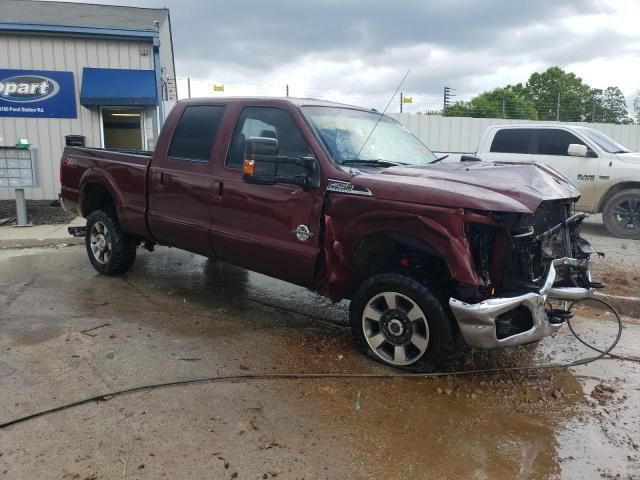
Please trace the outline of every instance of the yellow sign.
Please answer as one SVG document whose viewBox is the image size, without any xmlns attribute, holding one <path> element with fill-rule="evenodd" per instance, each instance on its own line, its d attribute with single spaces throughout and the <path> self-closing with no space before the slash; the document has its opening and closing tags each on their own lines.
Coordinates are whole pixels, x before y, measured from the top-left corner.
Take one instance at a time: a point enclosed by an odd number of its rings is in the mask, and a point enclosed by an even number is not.
<svg viewBox="0 0 640 480">
<path fill-rule="evenodd" d="M 212 87 L 212 91 L 215 92 L 224 92 L 224 85 L 220 84 L 214 84 Z"/>
<path fill-rule="evenodd" d="M 405 97 L 407 96 L 403 97 L 403 103 L 408 104 L 412 104 L 413 102 L 413 98 L 411 97 Z"/>
</svg>

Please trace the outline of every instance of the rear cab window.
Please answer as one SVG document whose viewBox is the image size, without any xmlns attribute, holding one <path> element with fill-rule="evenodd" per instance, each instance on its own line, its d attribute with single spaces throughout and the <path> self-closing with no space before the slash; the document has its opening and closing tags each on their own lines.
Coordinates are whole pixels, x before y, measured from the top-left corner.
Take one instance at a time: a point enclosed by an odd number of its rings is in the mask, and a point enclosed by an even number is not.
<svg viewBox="0 0 640 480">
<path fill-rule="evenodd" d="M 490 152 L 499 153 L 528 154 L 530 151 L 530 145 L 533 137 L 534 129 L 503 129 L 497 131 L 492 142 Z"/>
<path fill-rule="evenodd" d="M 225 110 L 225 106 L 207 105 L 187 106 L 175 129 L 169 150 L 168 157 L 172 160 L 208 163 L 220 124 Z"/>
</svg>

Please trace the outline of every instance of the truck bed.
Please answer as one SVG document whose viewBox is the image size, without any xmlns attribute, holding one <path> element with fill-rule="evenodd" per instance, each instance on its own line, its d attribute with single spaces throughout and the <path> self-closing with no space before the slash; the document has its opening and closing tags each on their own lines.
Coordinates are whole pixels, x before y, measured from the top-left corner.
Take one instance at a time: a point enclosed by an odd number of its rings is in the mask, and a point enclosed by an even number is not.
<svg viewBox="0 0 640 480">
<path fill-rule="evenodd" d="M 61 199 L 66 209 L 85 217 L 86 206 L 84 200 L 88 192 L 95 188 L 104 188 L 105 182 L 108 191 L 116 202 L 120 224 L 129 233 L 147 236 L 145 216 L 146 202 L 146 180 L 147 168 L 154 152 L 149 151 L 76 147 L 66 147 L 63 153 L 61 169 Z M 101 183 L 96 182 L 100 177 Z"/>
</svg>

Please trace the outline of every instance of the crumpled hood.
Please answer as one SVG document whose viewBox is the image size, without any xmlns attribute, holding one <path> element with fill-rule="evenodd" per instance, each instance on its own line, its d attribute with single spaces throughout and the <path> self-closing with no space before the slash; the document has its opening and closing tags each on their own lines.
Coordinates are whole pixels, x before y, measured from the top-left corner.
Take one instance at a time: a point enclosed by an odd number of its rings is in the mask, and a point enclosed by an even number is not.
<svg viewBox="0 0 640 480">
<path fill-rule="evenodd" d="M 561 173 L 543 164 L 524 163 L 461 162 L 448 164 L 438 164 L 422 167 L 393 167 L 371 173 L 370 171 L 352 178 L 350 183 L 370 189 L 376 198 L 415 203 L 489 211 L 532 213 L 536 210 L 542 201 L 564 199 L 575 200 L 580 197 L 580 193 L 573 183 Z"/>
</svg>

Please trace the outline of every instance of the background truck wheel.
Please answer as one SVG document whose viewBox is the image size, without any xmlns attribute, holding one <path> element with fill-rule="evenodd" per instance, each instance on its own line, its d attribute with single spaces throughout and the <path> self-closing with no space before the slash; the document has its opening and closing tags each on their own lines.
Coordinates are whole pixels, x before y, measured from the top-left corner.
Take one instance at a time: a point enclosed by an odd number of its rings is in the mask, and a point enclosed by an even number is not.
<svg viewBox="0 0 640 480">
<path fill-rule="evenodd" d="M 94 268 L 100 273 L 106 275 L 116 275 L 121 274 L 129 270 L 135 261 L 137 244 L 133 239 L 122 231 L 119 225 L 115 214 L 104 210 L 96 210 L 89 215 L 87 219 L 85 243 L 89 258 Z"/>
<path fill-rule="evenodd" d="M 367 355 L 375 360 L 397 368 L 418 372 L 429 372 L 444 369 L 456 361 L 463 350 L 463 344 L 452 322 L 445 313 L 440 303 L 424 285 L 409 277 L 397 274 L 381 274 L 372 277 L 362 283 L 355 292 L 350 307 L 350 322 L 353 335 L 359 348 Z"/>
<path fill-rule="evenodd" d="M 608 200 L 603 210 L 603 220 L 606 227 L 611 234 L 621 238 L 640 239 L 640 189 L 629 189 L 617 193 Z"/>
</svg>

